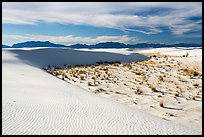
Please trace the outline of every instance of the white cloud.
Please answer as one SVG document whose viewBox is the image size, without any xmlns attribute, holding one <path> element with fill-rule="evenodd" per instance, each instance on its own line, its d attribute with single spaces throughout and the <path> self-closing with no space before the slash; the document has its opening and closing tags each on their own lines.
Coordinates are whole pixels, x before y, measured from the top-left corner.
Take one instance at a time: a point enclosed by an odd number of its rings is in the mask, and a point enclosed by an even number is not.
<svg viewBox="0 0 204 137">
<path fill-rule="evenodd" d="M 192 21 L 187 20 L 188 17 L 194 16 L 198 16 L 202 17 L 202 2 L 175 2 L 177 3 L 171 2 L 129 2 L 106 2 L 108 3 L 100 2 L 88 2 L 84 3 L 76 2 L 77 3 L 71 2 L 63 3 L 50 2 L 43 3 L 45 2 L 30 2 L 28 3 L 24 2 L 9 3 L 3 2 L 2 7 L 2 24 L 36 24 L 40 21 L 51 23 L 71 24 L 88 25 L 99 27 L 105 27 L 119 29 L 125 32 L 130 31 L 135 31 L 140 32 L 146 34 L 155 34 L 163 31 L 158 27 L 163 26 L 169 27 L 173 34 L 180 35 L 184 33 L 196 29 L 200 29 L 201 31 L 202 26 Z M 158 9 L 162 8 L 163 10 L 155 15 L 151 13 L 151 9 Z M 145 30 L 130 29 L 134 27 L 144 27 L 147 29 Z M 139 15 L 142 13 L 146 13 L 148 15 Z M 166 10 L 165 14 L 161 13 Z"/>
<path fill-rule="evenodd" d="M 28 41 L 48 41 L 56 43 L 65 44 L 67 45 L 79 43 L 88 44 L 94 44 L 102 42 L 111 42 L 109 41 L 115 42 L 119 42 L 128 44 L 129 43 L 137 43 L 138 41 L 138 39 L 134 37 L 129 37 L 125 35 L 121 36 L 107 36 L 89 37 L 78 37 L 70 35 L 66 36 L 57 36 L 41 35 L 37 35 L 27 34 L 25 35 L 3 35 L 3 42 L 6 41 L 10 41 L 10 43 L 6 43 L 4 44 L 13 45 L 14 43 L 18 43 Z"/>
</svg>

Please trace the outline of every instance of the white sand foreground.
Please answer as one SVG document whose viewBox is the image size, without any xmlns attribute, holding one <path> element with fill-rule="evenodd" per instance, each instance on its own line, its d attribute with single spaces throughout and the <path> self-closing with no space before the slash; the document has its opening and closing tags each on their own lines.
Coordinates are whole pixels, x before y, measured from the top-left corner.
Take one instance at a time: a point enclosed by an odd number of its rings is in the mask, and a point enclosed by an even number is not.
<svg viewBox="0 0 204 137">
<path fill-rule="evenodd" d="M 203 133 L 170 122 L 153 116 L 138 110 L 127 107 L 91 93 L 61 80 L 43 71 L 41 68 L 50 65 L 58 65 L 63 62 L 72 64 L 87 60 L 82 57 L 84 55 L 69 49 L 52 49 L 30 50 L 16 50 L 2 49 L 2 110 L 2 135 L 9 134 L 201 134 Z M 96 56 L 96 58 L 91 57 L 89 52 L 87 52 L 87 58 L 91 58 L 86 63 L 91 63 L 101 58 L 106 59 L 105 56 L 96 53 L 91 56 Z M 136 54 L 135 56 L 127 57 L 127 61 L 136 60 L 140 57 L 140 59 L 144 59 L 145 57 Z M 109 57 L 116 60 L 119 56 L 115 55 Z M 73 53 L 77 54 L 77 58 L 73 58 Z M 120 56 L 122 60 L 124 57 Z M 114 55 L 110 53 L 109 55 Z"/>
</svg>

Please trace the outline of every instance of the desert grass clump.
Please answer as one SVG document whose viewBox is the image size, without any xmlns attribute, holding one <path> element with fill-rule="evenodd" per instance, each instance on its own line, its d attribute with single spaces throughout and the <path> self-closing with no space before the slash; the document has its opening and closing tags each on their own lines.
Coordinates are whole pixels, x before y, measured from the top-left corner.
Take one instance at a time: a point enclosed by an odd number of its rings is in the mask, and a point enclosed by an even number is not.
<svg viewBox="0 0 204 137">
<path fill-rule="evenodd" d="M 65 78 L 65 73 L 63 72 L 61 73 L 62 79 L 63 81 Z"/>
<path fill-rule="evenodd" d="M 154 56 L 154 58 L 158 56 L 154 55 L 156 54 L 152 55 L 153 58 Z"/>
<path fill-rule="evenodd" d="M 197 95 L 193 95 L 192 98 L 194 100 L 195 100 Z"/>
<path fill-rule="evenodd" d="M 164 102 L 165 101 L 161 100 L 159 102 L 160 107 L 164 107 Z"/>
<path fill-rule="evenodd" d="M 53 73 L 50 74 L 57 76 L 60 75 L 58 71 L 54 71 Z"/>
<path fill-rule="evenodd" d="M 85 74 L 81 74 L 80 77 L 81 80 L 84 80 L 86 75 Z"/>
<path fill-rule="evenodd" d="M 108 71 L 109 67 L 108 69 L 108 66 L 105 66 L 103 70 L 106 71 Z"/>
<path fill-rule="evenodd" d="M 149 88 L 153 91 L 151 92 L 159 92 L 153 85 L 149 84 L 148 83 Z"/>
<path fill-rule="evenodd" d="M 92 86 L 91 82 L 88 82 L 87 84 L 88 86 Z"/>
<path fill-rule="evenodd" d="M 102 88 L 100 88 L 98 89 L 94 91 L 93 91 L 96 95 L 96 93 L 100 93 L 105 91 L 107 91 Z"/>
<path fill-rule="evenodd" d="M 141 77 L 142 82 L 143 81 L 145 80 L 145 76 L 143 74 Z"/>
<path fill-rule="evenodd" d="M 63 70 L 59 69 L 61 70 L 58 70 L 58 72 L 61 76 L 63 72 Z"/>
<path fill-rule="evenodd" d="M 121 63 L 114 62 L 113 65 L 114 66 L 119 67 L 119 66 Z"/>
<path fill-rule="evenodd" d="M 138 71 L 134 72 L 136 75 L 141 75 L 142 73 Z"/>
<path fill-rule="evenodd" d="M 179 94 L 176 90 L 176 92 L 174 92 L 174 96 L 177 97 L 179 96 Z"/>
<path fill-rule="evenodd" d="M 188 57 L 189 53 L 188 55 L 188 51 L 185 55 L 182 55 L 182 57 Z"/>
<path fill-rule="evenodd" d="M 198 73 L 195 68 L 189 69 L 190 68 L 185 68 L 183 69 L 182 70 L 184 75 L 187 75 L 192 77 L 193 76 L 198 76 L 199 75 L 199 71 Z"/>
<path fill-rule="evenodd" d="M 149 65 L 156 64 L 154 61 L 150 60 L 142 62 L 146 65 Z"/>
<path fill-rule="evenodd" d="M 95 81 L 96 81 L 97 76 L 95 75 L 94 74 L 91 78 Z"/>
<path fill-rule="evenodd" d="M 159 90 L 157 90 L 154 86 L 152 89 L 153 92 L 159 92 Z"/>
<path fill-rule="evenodd" d="M 50 70 L 50 74 L 51 72 L 53 74 L 55 70 L 55 68 L 53 66 Z"/>
<path fill-rule="evenodd" d="M 193 83 L 193 86 L 197 88 L 199 85 L 198 83 Z"/>
<path fill-rule="evenodd" d="M 162 81 L 163 83 L 164 79 L 162 76 L 160 76 L 158 77 L 159 81 Z"/>
<path fill-rule="evenodd" d="M 141 95 L 142 93 L 141 89 L 138 88 L 135 92 L 136 95 Z"/>
</svg>

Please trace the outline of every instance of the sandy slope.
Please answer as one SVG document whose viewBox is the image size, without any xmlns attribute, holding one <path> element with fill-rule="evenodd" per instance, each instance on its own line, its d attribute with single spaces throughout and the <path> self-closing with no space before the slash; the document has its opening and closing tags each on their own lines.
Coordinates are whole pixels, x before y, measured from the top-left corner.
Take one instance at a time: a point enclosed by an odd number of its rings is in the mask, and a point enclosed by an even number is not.
<svg viewBox="0 0 204 137">
<path fill-rule="evenodd" d="M 144 50 L 138 52 L 149 52 L 145 54 L 153 57 L 147 61 L 127 63 L 107 63 L 84 66 L 70 67 L 60 66 L 60 68 L 45 68 L 48 72 L 59 78 L 62 78 L 68 82 L 94 93 L 134 108 L 139 109 L 151 114 L 176 123 L 180 124 L 198 131 L 202 133 L 202 81 L 201 62 L 202 50 L 197 48 L 189 51 L 189 49 L 161 48 L 160 49 Z M 129 53 L 125 49 L 105 49 L 109 52 L 114 52 Z M 186 50 L 188 50 L 189 56 L 187 57 L 181 57 L 186 54 Z M 162 108 L 159 104 L 161 100 L 165 103 Z M 161 54 L 157 54 L 156 50 Z M 194 65 L 195 61 L 198 64 Z"/>
<path fill-rule="evenodd" d="M 177 48 L 158 48 L 142 50 L 136 50 L 137 53 L 157 53 L 166 55 L 181 56 L 186 54 L 187 53 L 189 54 L 187 58 L 185 58 L 175 57 L 174 59 L 182 62 L 183 64 L 192 66 L 199 67 L 201 68 L 202 66 L 202 48 L 198 47 L 179 48 L 179 47 Z"/>
<path fill-rule="evenodd" d="M 2 71 L 3 75 L 2 82 L 2 108 L 2 134 L 202 134 L 192 130 L 155 117 L 142 112 L 113 102 L 109 100 L 90 93 L 56 78 L 40 69 L 41 66 L 49 64 L 53 62 L 53 65 L 57 65 L 56 59 L 61 63 L 64 61 L 57 59 L 68 59 L 73 52 L 66 50 L 55 49 L 55 50 L 48 49 L 25 51 L 15 50 L 11 52 L 3 49 L 2 54 Z M 77 54 L 80 59 L 76 59 L 77 63 L 81 61 L 85 61 L 86 60 L 79 56 L 84 54 Z M 75 57 L 71 59 L 75 64 Z"/>
</svg>

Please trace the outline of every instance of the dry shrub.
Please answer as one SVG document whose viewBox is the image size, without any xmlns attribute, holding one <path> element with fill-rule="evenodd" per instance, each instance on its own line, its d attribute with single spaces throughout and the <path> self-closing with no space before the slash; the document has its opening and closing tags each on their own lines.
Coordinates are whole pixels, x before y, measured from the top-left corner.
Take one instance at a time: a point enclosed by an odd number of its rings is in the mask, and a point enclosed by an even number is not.
<svg viewBox="0 0 204 137">
<path fill-rule="evenodd" d="M 156 64 L 154 61 L 150 60 L 142 62 L 146 65 L 152 64 Z"/>
<path fill-rule="evenodd" d="M 141 75 L 142 73 L 138 71 L 134 72 L 136 75 Z"/>
<path fill-rule="evenodd" d="M 142 94 L 142 91 L 138 88 L 135 92 L 136 95 L 138 95 Z"/>
<path fill-rule="evenodd" d="M 88 86 L 92 86 L 91 82 L 88 82 L 87 84 Z"/>
<path fill-rule="evenodd" d="M 158 77 L 159 81 L 162 81 L 163 83 L 164 79 L 162 76 L 160 76 Z"/>
<path fill-rule="evenodd" d="M 108 71 L 108 66 L 104 66 L 106 67 L 102 68 L 102 70 L 107 71 Z"/>
<path fill-rule="evenodd" d="M 159 102 L 160 107 L 164 107 L 164 102 L 165 101 L 161 100 Z"/>
<path fill-rule="evenodd" d="M 80 77 L 81 80 L 84 80 L 86 76 L 85 74 L 81 74 Z"/>
<path fill-rule="evenodd" d="M 198 76 L 199 75 L 199 71 L 198 73 L 195 68 L 189 69 L 191 68 L 185 68 L 183 69 L 182 70 L 184 75 L 193 76 Z"/>
<path fill-rule="evenodd" d="M 63 70 L 59 69 L 61 70 L 58 70 L 58 72 L 61 76 L 63 72 Z"/>
<path fill-rule="evenodd" d="M 196 99 L 196 95 L 193 95 L 192 98 L 194 101 Z"/>
<path fill-rule="evenodd" d="M 146 80 L 145 79 L 144 75 L 142 75 L 141 78 L 142 81 Z"/>
<path fill-rule="evenodd" d="M 101 73 L 97 73 L 96 78 L 97 76 L 97 78 L 101 76 Z"/>
<path fill-rule="evenodd" d="M 91 77 L 94 81 L 96 80 L 97 76 L 95 75 Z"/>
<path fill-rule="evenodd" d="M 63 81 L 65 77 L 65 73 L 63 71 L 61 74 L 62 76 Z"/>
<path fill-rule="evenodd" d="M 150 84 L 148 85 L 150 89 L 154 92 L 159 92 L 156 88 L 156 87 Z"/>
<path fill-rule="evenodd" d="M 56 76 L 61 75 L 57 72 L 59 71 L 54 71 L 52 74 Z"/>
<path fill-rule="evenodd" d="M 50 70 L 50 73 L 54 73 L 55 69 L 53 66 Z"/>
<path fill-rule="evenodd" d="M 174 92 L 174 96 L 177 97 L 179 96 L 179 94 L 176 90 L 176 92 Z"/>
<path fill-rule="evenodd" d="M 193 83 L 193 86 L 198 87 L 200 85 L 197 83 Z"/>
<path fill-rule="evenodd" d="M 102 88 L 100 88 L 98 89 L 94 91 L 93 91 L 96 95 L 96 93 L 100 93 L 104 91 L 107 91 Z"/>
</svg>

